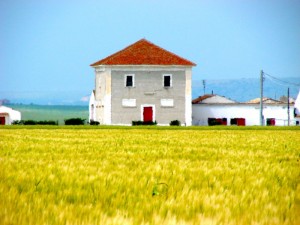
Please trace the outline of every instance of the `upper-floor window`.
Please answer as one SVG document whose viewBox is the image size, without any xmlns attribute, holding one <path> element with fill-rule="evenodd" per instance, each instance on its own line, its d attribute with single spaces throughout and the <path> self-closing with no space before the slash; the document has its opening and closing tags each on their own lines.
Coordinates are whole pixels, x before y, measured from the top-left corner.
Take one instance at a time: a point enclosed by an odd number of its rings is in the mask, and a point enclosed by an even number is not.
<svg viewBox="0 0 300 225">
<path fill-rule="evenodd" d="M 163 86 L 166 87 L 172 87 L 172 75 L 170 74 L 164 74 L 163 77 Z"/>
<path fill-rule="evenodd" d="M 126 75 L 125 76 L 125 87 L 134 87 L 134 74 L 128 74 Z"/>
</svg>

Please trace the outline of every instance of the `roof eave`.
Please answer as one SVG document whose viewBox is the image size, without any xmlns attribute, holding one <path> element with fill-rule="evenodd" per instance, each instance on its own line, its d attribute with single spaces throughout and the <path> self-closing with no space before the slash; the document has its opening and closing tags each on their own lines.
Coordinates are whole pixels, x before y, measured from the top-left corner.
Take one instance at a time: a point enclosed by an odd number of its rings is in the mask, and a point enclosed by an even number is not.
<svg viewBox="0 0 300 225">
<path fill-rule="evenodd" d="M 151 66 L 156 67 L 193 67 L 197 65 L 195 64 L 188 65 L 184 65 L 170 64 L 171 65 L 165 64 L 98 64 L 94 63 L 94 64 L 89 65 L 94 68 L 98 67 L 107 66 L 113 66 L 120 67 L 125 66 L 123 67 L 129 66 L 127 67 L 132 66 L 146 66 L 153 67 Z"/>
</svg>

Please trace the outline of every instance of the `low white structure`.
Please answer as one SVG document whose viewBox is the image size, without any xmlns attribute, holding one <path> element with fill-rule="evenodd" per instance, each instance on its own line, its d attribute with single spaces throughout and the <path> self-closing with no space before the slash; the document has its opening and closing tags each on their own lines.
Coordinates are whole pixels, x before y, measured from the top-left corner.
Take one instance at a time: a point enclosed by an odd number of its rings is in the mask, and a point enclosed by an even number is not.
<svg viewBox="0 0 300 225">
<path fill-rule="evenodd" d="M 300 89 L 296 100 L 295 101 L 294 108 L 295 106 L 295 115 L 296 117 L 300 117 Z"/>
<path fill-rule="evenodd" d="M 0 125 L 8 125 L 12 124 L 13 121 L 21 120 L 21 113 L 18 111 L 14 110 L 11 108 L 4 106 L 0 106 Z"/>
<path fill-rule="evenodd" d="M 89 103 L 89 122 L 96 121 L 96 111 L 95 109 L 97 105 L 95 98 L 95 91 L 93 90 L 90 96 Z"/>
<path fill-rule="evenodd" d="M 228 99 L 225 98 L 223 103 L 219 101 L 215 102 L 208 100 L 210 97 L 201 96 L 193 101 L 192 110 L 192 125 L 208 125 L 208 119 L 217 119 L 220 121 L 224 121 L 223 125 L 231 125 L 236 124 L 236 120 L 244 121 L 240 125 L 252 126 L 250 125 L 260 125 L 260 106 L 259 102 L 251 103 L 238 103 L 233 101 L 232 103 L 228 103 Z M 273 125 L 284 126 L 288 125 L 288 108 L 287 103 L 280 102 L 272 103 L 269 98 L 266 100 L 270 103 L 263 103 L 264 125 Z M 294 113 L 294 104 L 290 104 L 289 114 L 290 120 L 290 125 L 296 125 L 300 118 L 297 118 Z"/>
</svg>

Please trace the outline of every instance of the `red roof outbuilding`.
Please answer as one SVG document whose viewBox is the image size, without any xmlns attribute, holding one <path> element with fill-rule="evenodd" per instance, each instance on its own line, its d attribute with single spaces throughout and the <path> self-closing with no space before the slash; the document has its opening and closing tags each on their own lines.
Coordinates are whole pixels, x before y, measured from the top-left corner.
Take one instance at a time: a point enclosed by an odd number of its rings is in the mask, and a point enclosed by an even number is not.
<svg viewBox="0 0 300 225">
<path fill-rule="evenodd" d="M 90 65 L 93 67 L 101 65 L 170 65 L 191 66 L 196 66 L 196 64 L 179 56 L 160 47 L 152 43 L 145 39 L 142 39 L 127 47 L 120 51 Z"/>
</svg>

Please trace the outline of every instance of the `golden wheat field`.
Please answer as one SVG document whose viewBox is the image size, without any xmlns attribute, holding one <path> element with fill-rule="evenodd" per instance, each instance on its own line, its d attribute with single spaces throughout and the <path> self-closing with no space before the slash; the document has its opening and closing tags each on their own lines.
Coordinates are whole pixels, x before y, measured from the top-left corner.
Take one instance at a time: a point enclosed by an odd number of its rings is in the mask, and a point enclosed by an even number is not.
<svg viewBox="0 0 300 225">
<path fill-rule="evenodd" d="M 300 224 L 300 129 L 252 129 L 180 128 L 176 129 L 160 128 L 116 128 L 88 129 L 84 127 L 77 128 L 33 127 L 26 129 L 24 127 L 11 129 L 0 128 L 0 225 L 42 224 L 145 224 Z"/>
</svg>

